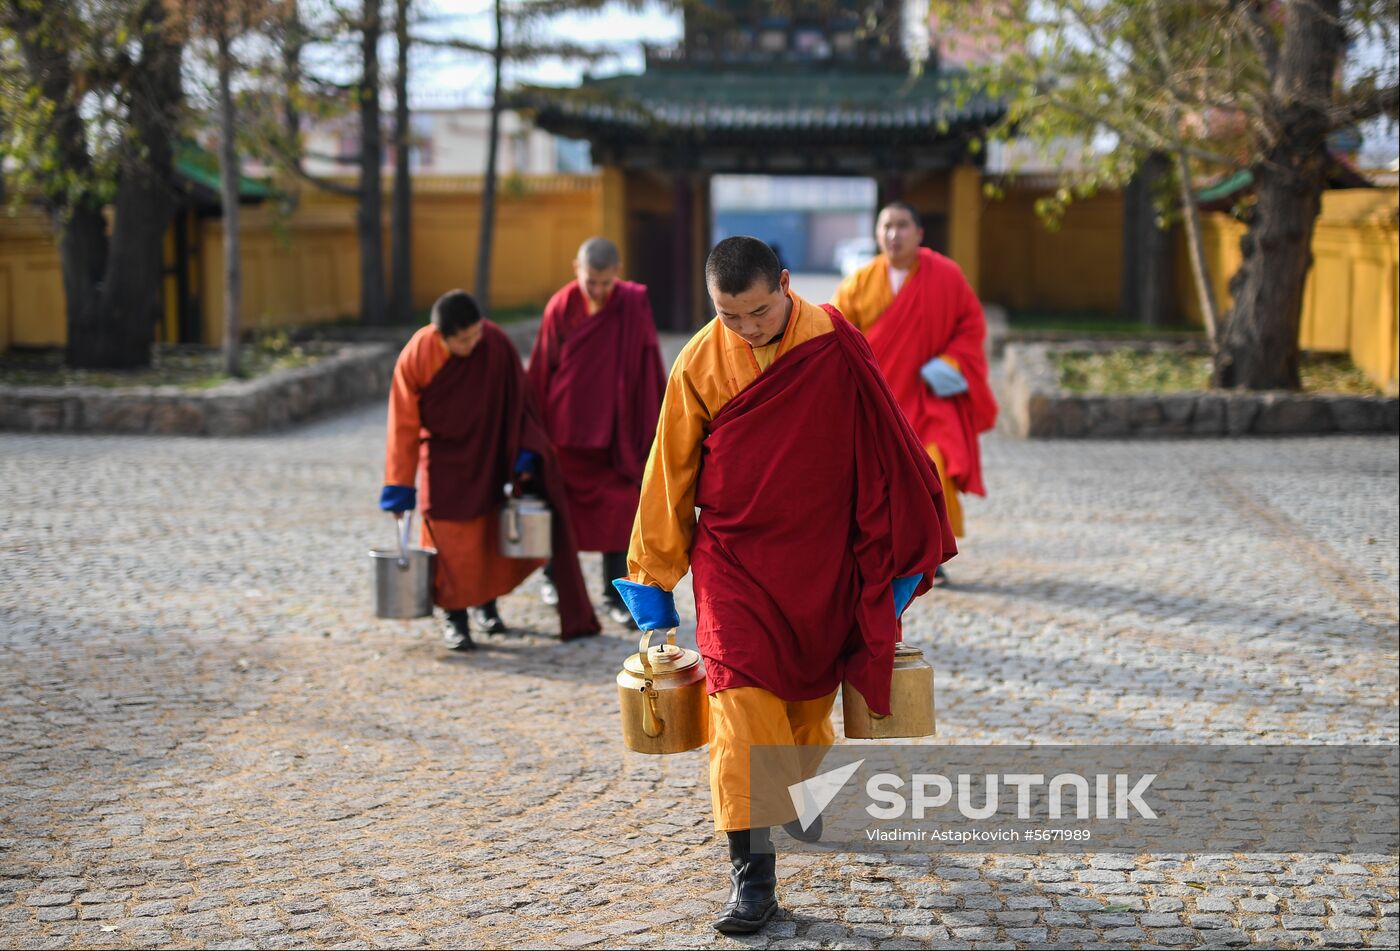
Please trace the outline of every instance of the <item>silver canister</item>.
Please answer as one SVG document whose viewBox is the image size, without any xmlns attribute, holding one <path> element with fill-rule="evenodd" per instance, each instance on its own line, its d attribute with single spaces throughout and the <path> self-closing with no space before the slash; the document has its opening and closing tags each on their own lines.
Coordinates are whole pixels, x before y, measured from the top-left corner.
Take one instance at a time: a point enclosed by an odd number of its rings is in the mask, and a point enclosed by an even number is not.
<svg viewBox="0 0 1400 951">
<path fill-rule="evenodd" d="M 511 487 L 507 485 L 507 498 L 500 511 L 499 534 L 499 554 L 503 557 L 523 559 L 549 559 L 552 554 L 552 513 L 544 499 L 528 496 L 517 498 L 510 496 Z"/>
<path fill-rule="evenodd" d="M 380 618 L 405 619 L 429 616 L 432 612 L 432 585 L 436 550 L 410 546 L 409 540 L 412 524 L 412 513 L 397 514 L 397 547 L 393 549 L 372 549 L 370 553 L 373 575 L 373 598 L 375 615 Z"/>
</svg>

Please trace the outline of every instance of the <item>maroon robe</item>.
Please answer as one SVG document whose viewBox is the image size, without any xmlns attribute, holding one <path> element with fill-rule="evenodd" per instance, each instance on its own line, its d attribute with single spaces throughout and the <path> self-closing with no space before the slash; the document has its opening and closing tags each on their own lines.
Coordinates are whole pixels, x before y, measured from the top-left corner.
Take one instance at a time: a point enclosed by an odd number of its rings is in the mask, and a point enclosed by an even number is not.
<svg viewBox="0 0 1400 951">
<path fill-rule="evenodd" d="M 584 292 L 574 282 L 557 292 L 547 305 L 529 364 L 528 379 L 542 409 L 551 440 L 557 448 L 579 548 L 588 551 L 626 551 L 638 503 L 641 478 L 654 436 L 666 380 L 645 286 L 619 280 L 605 306 L 590 316 Z"/>
<path fill-rule="evenodd" d="M 927 591 L 935 568 L 956 553 L 937 475 L 884 380 L 862 335 L 828 305 L 835 330 L 794 347 L 723 407 L 711 422 L 704 445 L 695 501 L 701 512 L 690 557 L 698 621 L 697 639 L 707 667 L 710 693 L 738 686 L 758 686 L 790 702 L 827 696 L 847 677 L 876 713 L 888 713 L 893 654 L 900 633 L 891 590 L 893 579 L 923 573 L 917 592 Z"/>
<path fill-rule="evenodd" d="M 504 502 L 504 485 L 512 481 L 514 463 L 522 448 L 539 455 L 542 489 L 552 510 L 552 548 L 555 558 L 561 632 L 566 638 L 600 631 L 578 564 L 576 544 L 563 491 L 563 478 L 513 343 L 499 327 L 484 320 L 481 341 L 467 358 L 450 357 L 420 394 L 419 406 L 423 433 L 419 462 L 424 474 L 422 508 L 425 519 L 468 521 L 498 511 Z"/>
</svg>

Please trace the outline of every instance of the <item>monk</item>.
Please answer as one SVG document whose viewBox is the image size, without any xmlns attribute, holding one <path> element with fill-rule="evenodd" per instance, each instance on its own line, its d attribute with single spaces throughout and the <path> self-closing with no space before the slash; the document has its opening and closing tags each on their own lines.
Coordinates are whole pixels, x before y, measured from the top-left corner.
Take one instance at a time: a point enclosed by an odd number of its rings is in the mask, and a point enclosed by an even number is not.
<svg viewBox="0 0 1400 951">
<path fill-rule="evenodd" d="M 707 673 L 710 782 L 715 828 L 729 839 L 731 894 L 713 927 L 724 933 L 752 933 L 777 910 L 775 863 L 768 821 L 751 813 L 750 751 L 752 747 L 818 747 L 806 766 L 809 775 L 835 736 L 829 714 L 843 677 L 859 689 L 875 712 L 887 715 L 899 616 L 911 597 L 928 590 L 933 570 L 956 552 L 935 472 L 875 365 L 866 341 L 833 308 L 812 305 L 790 290 L 790 277 L 769 247 L 754 237 L 729 237 L 715 246 L 706 262 L 705 279 L 718 313 L 686 346 L 671 370 L 629 547 L 628 577 L 615 582 L 643 631 L 678 625 L 672 590 L 689 569 L 693 574 L 698 644 Z M 790 835 L 811 841 L 821 830 L 781 817 Z"/>
<path fill-rule="evenodd" d="M 573 263 L 575 279 L 549 299 L 526 372 L 557 454 L 579 550 L 602 552 L 603 590 L 609 616 L 617 623 L 630 626 L 632 619 L 609 581 L 626 573 L 626 551 L 637 506 L 643 469 L 654 435 L 665 379 L 655 327 L 645 285 L 619 279 L 621 263 L 617 247 L 606 238 L 595 237 L 583 242 Z M 552 580 L 557 560 L 546 567 L 547 579 L 541 594 L 546 603 L 557 603 L 558 592 Z"/>
<path fill-rule="evenodd" d="M 980 303 L 956 263 L 922 246 L 923 230 L 918 214 L 906 203 L 892 202 L 879 211 L 875 237 L 882 254 L 841 283 L 831 303 L 864 334 L 896 398 L 939 472 L 953 532 L 960 537 L 964 535 L 964 518 L 959 491 L 985 496 L 978 435 L 995 425 L 997 407 L 989 385 L 984 345 L 987 325 Z M 946 584 L 947 576 L 940 568 L 933 583 Z"/>
<path fill-rule="evenodd" d="M 473 297 L 456 289 L 442 296 L 433 306 L 430 324 L 414 334 L 396 362 L 389 400 L 385 482 L 379 508 L 398 515 L 415 509 L 417 475 L 423 473 L 423 545 L 437 549 L 433 588 L 433 601 L 445 611 L 448 622 L 444 634 L 448 648 L 472 650 L 471 624 L 483 633 L 500 634 L 509 631 L 497 611 L 496 598 L 511 591 L 543 563 L 539 560 L 507 558 L 499 554 L 499 516 L 508 483 L 542 492 L 553 510 L 551 547 L 562 565 L 557 574 L 561 631 L 564 639 L 597 633 L 600 629 L 580 573 L 557 460 L 528 386 L 518 353 L 504 331 L 483 317 Z"/>
</svg>

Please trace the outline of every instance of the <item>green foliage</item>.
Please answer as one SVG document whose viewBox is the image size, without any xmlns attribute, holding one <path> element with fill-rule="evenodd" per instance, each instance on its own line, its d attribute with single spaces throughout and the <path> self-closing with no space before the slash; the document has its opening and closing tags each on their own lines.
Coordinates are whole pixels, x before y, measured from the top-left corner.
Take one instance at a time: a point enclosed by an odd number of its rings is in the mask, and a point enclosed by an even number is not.
<svg viewBox="0 0 1400 951">
<path fill-rule="evenodd" d="M 1054 354 L 1053 358 L 1061 373 L 1060 385 L 1071 392 L 1112 394 L 1135 393 L 1161 393 L 1204 390 L 1210 388 L 1212 361 L 1210 355 L 1179 351 L 1145 352 L 1131 348 L 1097 353 L 1075 352 Z M 1381 391 L 1344 356 L 1309 354 L 1304 357 L 1301 368 L 1302 387 L 1305 392 L 1375 395 Z"/>
<path fill-rule="evenodd" d="M 962 84 L 964 97 L 985 91 L 1006 101 L 1007 116 L 990 134 L 995 141 L 1022 140 L 1063 171 L 1063 187 L 1037 208 L 1049 221 L 1058 217 L 1072 200 L 1126 184 L 1150 153 L 1185 154 L 1193 177 L 1212 177 L 1255 165 L 1279 133 L 1278 111 L 1287 92 L 1274 87 L 1287 3 L 1265 3 L 1254 0 L 994 0 L 988 3 L 931 0 L 937 27 L 962 31 L 998 53 L 995 60 L 970 67 Z M 1368 57 L 1348 66 L 1333 103 L 1339 126 L 1366 117 L 1367 94 L 1395 83 L 1398 0 L 1346 0 L 1342 12 L 1349 37 L 1367 43 Z M 1158 196 L 1164 225 L 1175 212 L 1170 193 Z"/>
<path fill-rule="evenodd" d="M 78 0 L 6 0 L 0 4 L 0 155 L 12 206 L 37 198 L 61 216 L 80 204 L 99 208 L 112 200 L 122 169 L 142 162 L 142 153 L 128 122 L 133 97 L 141 94 L 136 67 L 142 45 L 158 27 L 150 21 L 149 0 L 120 0 L 116 2 L 82 2 Z"/>
</svg>

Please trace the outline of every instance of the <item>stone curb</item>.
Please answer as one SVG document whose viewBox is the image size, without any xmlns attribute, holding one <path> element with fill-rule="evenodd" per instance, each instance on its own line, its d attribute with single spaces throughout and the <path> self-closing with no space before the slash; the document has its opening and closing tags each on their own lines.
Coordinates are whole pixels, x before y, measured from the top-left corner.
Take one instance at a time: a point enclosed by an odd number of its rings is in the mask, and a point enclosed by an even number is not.
<svg viewBox="0 0 1400 951">
<path fill-rule="evenodd" d="M 1059 374 L 1051 355 L 1056 352 L 1082 352 L 1122 348 L 1122 342 L 1092 342 L 1065 344 L 1009 344 L 1005 347 L 1003 384 L 1011 433 L 1024 438 L 1114 438 L 1209 437 L 1256 435 L 1313 435 L 1331 433 L 1400 433 L 1400 399 L 1394 396 L 1311 395 L 1285 391 L 1251 392 L 1221 391 L 1109 395 L 1070 393 L 1059 386 Z M 1150 349 L 1174 349 L 1172 344 L 1154 344 Z"/>
<path fill-rule="evenodd" d="M 135 387 L 118 389 L 90 386 L 55 387 L 33 386 L 0 386 L 0 431 L 227 436 L 247 435 L 283 427 L 372 398 L 382 398 L 387 393 L 399 348 L 390 343 L 342 344 L 337 352 L 309 366 L 282 371 L 255 380 L 227 383 L 201 392 L 173 386 Z"/>
</svg>

